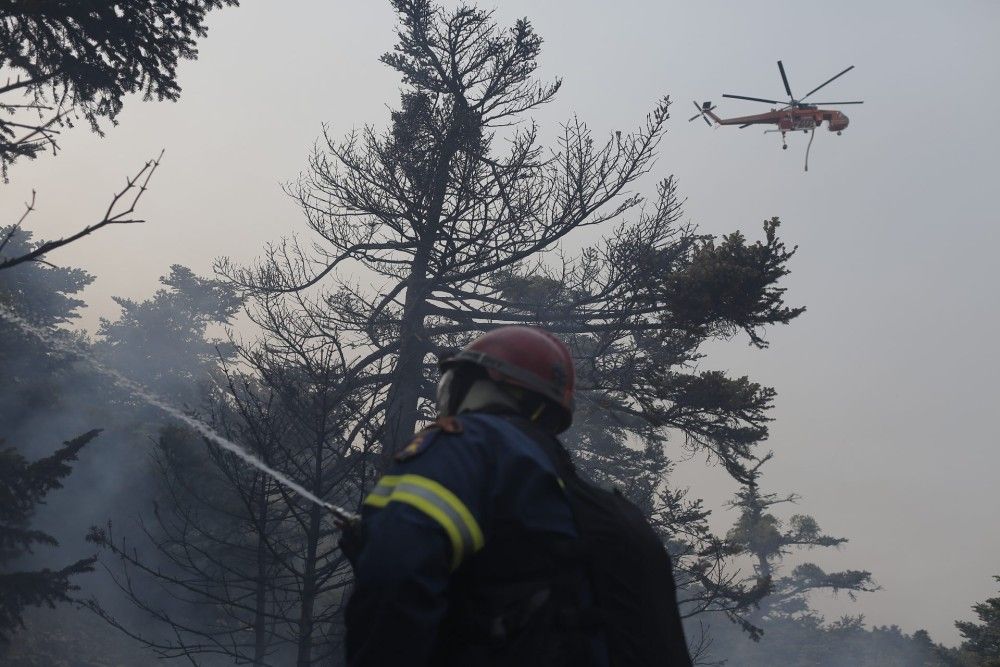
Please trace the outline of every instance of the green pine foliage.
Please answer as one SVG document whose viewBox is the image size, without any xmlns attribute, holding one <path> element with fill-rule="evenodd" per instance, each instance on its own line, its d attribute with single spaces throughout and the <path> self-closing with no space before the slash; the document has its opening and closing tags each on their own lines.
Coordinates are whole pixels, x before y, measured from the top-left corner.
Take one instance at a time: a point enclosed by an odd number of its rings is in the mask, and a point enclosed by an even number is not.
<svg viewBox="0 0 1000 667">
<path fill-rule="evenodd" d="M 73 124 L 74 120 L 85 120 L 94 131 L 100 132 L 102 120 L 114 123 L 128 94 L 141 94 L 147 99 L 176 100 L 180 93 L 176 68 L 182 60 L 197 58 L 196 40 L 206 34 L 205 18 L 212 9 L 237 4 L 237 0 L 89 0 L 85 2 L 7 0 L 0 15 L 0 66 L 5 74 L 6 83 L 0 91 L 0 160 L 0 171 L 6 177 L 8 165 L 20 157 L 33 158 L 47 147 L 56 148 L 53 126 Z"/>
<path fill-rule="evenodd" d="M 101 318 L 95 352 L 100 358 L 129 377 L 137 379 L 177 405 L 196 405 L 201 397 L 200 388 L 217 365 L 232 358 L 235 349 L 229 342 L 212 335 L 229 324 L 241 308 L 242 302 L 232 285 L 215 279 L 200 277 L 187 267 L 175 264 L 170 267 L 170 272 L 160 278 L 161 287 L 150 298 L 140 301 L 118 297 L 113 300 L 122 308 L 119 317 L 113 320 Z"/>
<path fill-rule="evenodd" d="M 70 580 L 76 575 L 92 571 L 96 557 L 80 559 L 58 570 L 23 570 L 18 567 L 20 558 L 32 554 L 35 546 L 58 546 L 57 540 L 45 532 L 31 529 L 31 519 L 37 505 L 41 504 L 48 493 L 62 487 L 62 479 L 71 473 L 71 465 L 82 448 L 99 434 L 100 430 L 93 430 L 67 442 L 52 455 L 30 462 L 11 447 L 0 450 L 0 641 L 7 642 L 12 632 L 23 625 L 23 611 L 27 606 L 49 606 L 72 601 L 72 593 L 79 588 Z"/>
<path fill-rule="evenodd" d="M 977 664 L 987 667 L 1000 667 L 1000 595 L 973 605 L 973 610 L 979 619 L 979 623 L 968 621 L 958 621 L 955 625 L 966 640 L 961 647 L 962 653 L 967 657 L 977 660 Z M 995 581 L 1000 582 L 1000 576 L 994 576 Z"/>
<path fill-rule="evenodd" d="M 0 370 L 3 380 L 0 384 L 0 423 L 3 429 L 0 436 L 22 444 L 28 433 L 21 428 L 30 430 L 30 423 L 40 410 L 51 410 L 59 407 L 60 386 L 74 384 L 77 374 L 73 360 L 66 355 L 48 349 L 34 337 L 25 334 L 13 325 L 0 320 Z M 81 269 L 53 266 L 40 262 L 27 262 L 0 271 L 0 306 L 11 309 L 37 325 L 51 329 L 74 321 L 83 302 L 78 296 L 93 281 L 94 277 Z M 17 256 L 33 250 L 37 245 L 30 231 L 0 226 L 0 239 L 7 239 L 4 256 Z M 53 334 L 69 340 L 76 335 L 64 329 Z"/>
<path fill-rule="evenodd" d="M 786 574 L 782 569 L 782 560 L 795 552 L 820 548 L 838 547 L 849 540 L 822 533 L 817 521 L 809 515 L 795 514 L 783 521 L 773 510 L 776 506 L 798 502 L 798 496 L 762 492 L 759 485 L 762 466 L 770 459 L 768 455 L 749 471 L 749 480 L 737 493 L 730 506 L 739 512 L 739 517 L 727 534 L 727 540 L 752 559 L 757 578 L 768 591 L 768 595 L 758 603 L 752 616 L 758 623 L 779 618 L 791 618 L 811 614 L 808 602 L 809 595 L 822 591 L 833 593 L 845 592 L 853 600 L 856 593 L 879 590 L 870 572 L 851 570 L 836 572 L 827 572 L 814 563 L 801 563 Z"/>
</svg>

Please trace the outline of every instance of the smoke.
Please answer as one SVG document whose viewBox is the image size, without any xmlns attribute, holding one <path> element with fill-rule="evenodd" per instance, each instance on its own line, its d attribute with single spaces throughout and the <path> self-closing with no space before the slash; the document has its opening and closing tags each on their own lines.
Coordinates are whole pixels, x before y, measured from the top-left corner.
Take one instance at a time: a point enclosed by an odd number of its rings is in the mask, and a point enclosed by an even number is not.
<svg viewBox="0 0 1000 667">
<path fill-rule="evenodd" d="M 709 639 L 706 650 L 697 664 L 712 665 L 724 664 L 745 667 L 769 667 L 776 665 L 791 667 L 906 667 L 913 665 L 940 667 L 950 664 L 944 656 L 949 650 L 933 643 L 926 632 L 920 630 L 909 636 L 896 626 L 883 626 L 866 627 L 863 616 L 847 616 L 827 624 L 822 617 L 810 613 L 793 617 L 787 616 L 768 619 L 761 623 L 765 632 L 759 642 L 752 641 L 736 626 L 720 618 L 703 628 L 696 620 L 685 627 L 689 640 L 696 639 L 705 631 Z"/>
<path fill-rule="evenodd" d="M 321 499 L 281 472 L 269 466 L 240 445 L 220 435 L 208 425 L 178 409 L 118 371 L 103 364 L 86 350 L 66 340 L 52 335 L 42 327 L 34 325 L 4 306 L 0 306 L 0 318 L 37 338 L 48 346 L 70 355 L 74 355 L 87 363 L 91 369 L 108 378 L 117 386 L 148 405 L 158 409 L 187 426 L 207 440 L 236 456 L 247 464 L 256 468 L 290 490 L 317 505 L 329 510 L 341 525 L 357 521 L 361 518 L 357 514 Z"/>
<path fill-rule="evenodd" d="M 54 328 L 71 321 L 82 301 L 63 299 L 48 308 L 47 297 L 73 294 L 81 285 L 67 283 L 61 269 L 25 264 L 2 272 L 0 284 L 0 369 L 6 381 L 0 385 L 0 439 L 32 460 L 50 454 L 62 442 L 96 427 L 104 431 L 84 449 L 62 488 L 51 493 L 33 518 L 33 527 L 56 537 L 58 548 L 42 548 L 12 564 L 17 569 L 61 568 L 71 561 L 94 554 L 94 545 L 84 540 L 90 526 L 114 523 L 114 534 L 134 548 L 146 550 L 157 529 L 146 522 L 164 493 L 156 460 L 160 452 L 157 441 L 165 423 L 178 423 L 193 432 L 192 444 L 198 447 L 203 439 L 274 479 L 294 493 L 329 510 L 336 526 L 355 519 L 355 514 L 320 499 L 281 472 L 268 466 L 234 442 L 178 406 L 203 397 L 213 358 L 200 365 L 190 360 L 180 372 L 156 372 L 178 370 L 177 362 L 192 341 L 158 331 L 159 320 L 126 323 L 141 334 L 153 330 L 156 335 L 144 336 L 142 345 L 113 345 L 105 335 L 95 345 L 80 333 Z M 15 660 L 13 664 L 38 664 L 38 657 L 51 654 L 63 659 L 77 651 L 69 646 L 75 636 L 95 636 L 94 625 L 107 630 L 105 622 L 68 608 L 32 610 L 27 619 L 30 630 L 15 634 L 15 643 L 1 661 Z M 96 600 L 110 614 L 128 619 L 131 629 L 155 638 L 164 630 L 155 620 L 137 615 L 114 581 L 114 562 L 106 563 L 111 570 L 78 577 L 79 598 Z M 111 632 L 106 639 L 87 642 L 80 657 L 139 651 L 126 636 Z M 156 607 L 190 617 L 192 611 L 167 593 L 144 582 L 128 582 L 148 589 L 143 593 Z M 169 301 L 157 316 L 182 323 L 195 318 Z M 198 327 L 189 327 L 189 333 L 211 351 L 215 342 L 202 339 Z M 148 316 L 152 300 L 137 305 Z M 170 567 L 170 562 L 158 563 L 154 548 L 152 565 Z M 122 664 L 145 664 L 124 658 Z"/>
</svg>

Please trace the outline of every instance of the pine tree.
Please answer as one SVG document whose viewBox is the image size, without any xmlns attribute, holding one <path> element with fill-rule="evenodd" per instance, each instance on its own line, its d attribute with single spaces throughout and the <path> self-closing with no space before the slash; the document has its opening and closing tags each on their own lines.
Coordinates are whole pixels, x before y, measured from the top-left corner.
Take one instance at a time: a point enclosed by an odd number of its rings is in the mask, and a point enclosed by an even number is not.
<svg viewBox="0 0 1000 667">
<path fill-rule="evenodd" d="M 749 470 L 749 478 L 730 505 L 740 512 L 740 516 L 726 536 L 729 541 L 740 546 L 753 559 L 756 576 L 760 582 L 768 588 L 768 596 L 759 603 L 759 610 L 753 617 L 759 622 L 769 619 L 798 617 L 811 614 L 807 596 L 816 591 L 845 592 L 853 599 L 857 592 L 871 592 L 878 589 L 869 571 L 850 570 L 839 572 L 827 572 L 813 563 L 801 563 L 788 574 L 781 574 L 782 560 L 796 550 L 836 547 L 848 542 L 847 538 L 832 536 L 822 533 L 816 520 L 809 515 L 794 514 L 785 522 L 772 511 L 775 506 L 797 502 L 798 496 L 794 494 L 783 495 L 761 492 L 760 485 L 762 466 L 772 458 L 768 454 Z"/>
<path fill-rule="evenodd" d="M 135 618 L 118 619 L 95 607 L 112 624 L 142 642 L 162 658 L 186 657 L 193 661 L 218 653 L 250 664 L 325 664 L 341 651 L 339 621 L 350 577 L 348 564 L 333 538 L 335 529 L 326 510 L 291 493 L 270 478 L 209 443 L 195 453 L 190 446 L 191 435 L 172 428 L 161 435 L 160 465 L 164 498 L 149 521 L 148 541 L 141 545 L 115 538 L 109 529 L 93 529 L 88 539 L 109 551 L 118 565 L 112 573 L 128 600 L 163 629 L 158 635 L 139 636 Z M 255 345 L 239 347 L 242 372 L 227 368 L 223 389 L 212 405 L 210 421 L 220 433 L 244 445 L 269 466 L 293 472 L 297 481 L 318 496 L 341 505 L 356 502 L 374 458 L 352 450 L 354 434 L 346 426 L 355 415 L 366 410 L 360 394 L 345 399 L 339 391 L 344 361 L 335 346 L 318 347 L 310 336 L 296 337 L 287 323 Z M 186 601 L 187 607 L 172 613 L 140 583 L 148 581 Z M 272 311 L 273 322 L 279 322 L 282 314 Z"/>
<path fill-rule="evenodd" d="M 23 626 L 23 610 L 29 606 L 49 606 L 72 601 L 72 593 L 79 589 L 71 580 L 73 576 L 93 571 L 96 557 L 81 559 L 58 570 L 43 569 L 31 571 L 17 570 L 18 559 L 31 554 L 35 545 L 58 546 L 57 540 L 44 532 L 30 529 L 31 519 L 37 505 L 41 504 L 48 493 L 62 486 L 61 480 L 71 473 L 71 464 L 85 445 L 98 435 L 99 430 L 93 430 L 69 441 L 51 455 L 30 463 L 12 448 L 0 450 L 0 569 L 0 641 L 5 642 L 9 640 L 11 632 Z"/>
<path fill-rule="evenodd" d="M 59 125 L 72 125 L 74 119 L 83 119 L 98 133 L 104 120 L 114 123 L 128 94 L 141 94 L 147 98 L 177 100 L 180 90 L 175 72 L 180 61 L 197 57 L 196 39 L 206 34 L 205 18 L 209 11 L 224 6 L 237 4 L 237 0 L 89 0 L 85 2 L 6 0 L 0 18 L 0 67 L 5 73 L 6 84 L 0 87 L 0 173 L 6 176 L 8 164 L 21 157 L 32 158 L 47 147 L 55 149 Z"/>
<path fill-rule="evenodd" d="M 41 412 L 59 407 L 67 386 L 78 385 L 80 372 L 71 356 L 49 349 L 37 339 L 4 320 L 0 320 L 0 413 L 1 437 L 17 443 L 21 449 L 33 439 L 29 423 Z M 68 341 L 78 338 L 78 334 L 57 327 L 71 323 L 79 317 L 78 309 L 84 304 L 79 295 L 95 278 L 82 269 L 54 266 L 41 262 L 26 262 L 0 271 L 0 307 L 14 311 L 24 318 L 51 331 L 54 335 Z M 0 227 L 0 238 L 7 238 L 7 250 L 16 255 L 23 255 L 37 246 L 28 230 L 13 235 L 15 227 Z M 78 432 L 75 427 L 66 434 Z"/>
<path fill-rule="evenodd" d="M 675 179 L 663 178 L 649 198 L 635 193 L 636 181 L 651 170 L 669 118 L 669 100 L 662 98 L 633 132 L 613 132 L 601 141 L 576 117 L 566 123 L 549 150 L 529 114 L 555 97 L 561 82 L 543 83 L 534 78 L 542 42 L 526 18 L 503 30 L 490 12 L 466 5 L 446 10 L 427 0 L 393 0 L 399 20 L 397 47 L 382 60 L 402 75 L 405 87 L 388 129 L 365 127 L 340 140 L 328 135 L 312 157 L 309 172 L 292 191 L 317 239 L 309 244 L 293 240 L 270 246 L 261 262 L 245 269 L 223 260 L 219 268 L 256 300 L 272 304 L 268 312 L 294 313 L 292 335 L 342 349 L 346 365 L 340 393 L 373 397 L 370 409 L 356 415 L 354 424 L 367 438 L 356 446 L 379 452 L 384 464 L 432 412 L 437 358 L 500 324 L 541 324 L 569 342 L 579 370 L 578 419 L 565 441 L 596 470 L 607 455 L 622 464 L 616 478 L 630 482 L 629 492 L 649 511 L 672 502 L 671 515 L 658 523 L 666 538 L 684 541 L 692 587 L 700 587 L 690 598 L 691 613 L 745 606 L 757 591 L 719 572 L 718 563 L 728 555 L 724 541 L 707 534 L 704 510 L 672 493 L 667 502 L 658 498 L 670 463 L 663 450 L 670 444 L 704 453 L 742 480 L 757 444 L 766 437 L 773 389 L 718 371 L 695 371 L 705 343 L 745 334 L 753 346 L 765 347 L 764 328 L 790 322 L 804 310 L 786 306 L 781 282 L 794 251 L 780 242 L 777 219 L 764 222 L 764 239 L 752 243 L 739 232 L 715 239 L 685 222 Z M 582 230 L 605 235 L 575 255 L 566 252 L 565 241 Z"/>
<path fill-rule="evenodd" d="M 987 667 L 1000 667 L 1000 596 L 996 596 L 974 605 L 973 609 L 979 619 L 979 623 L 968 621 L 958 621 L 955 625 L 965 639 L 961 647 L 962 652 L 974 656 L 978 664 Z M 1000 576 L 994 576 L 995 581 L 1000 582 Z"/>
<path fill-rule="evenodd" d="M 229 325 L 241 306 L 242 301 L 228 282 L 198 276 L 189 268 L 179 265 L 172 265 L 168 274 L 160 278 L 161 287 L 150 298 L 140 301 L 119 297 L 113 297 L 122 311 L 115 320 L 101 318 L 95 352 L 110 365 L 132 378 L 141 379 L 143 384 L 176 404 L 195 405 L 200 397 L 199 388 L 219 364 L 232 358 L 235 349 L 227 340 L 211 337 L 211 329 Z"/>
</svg>

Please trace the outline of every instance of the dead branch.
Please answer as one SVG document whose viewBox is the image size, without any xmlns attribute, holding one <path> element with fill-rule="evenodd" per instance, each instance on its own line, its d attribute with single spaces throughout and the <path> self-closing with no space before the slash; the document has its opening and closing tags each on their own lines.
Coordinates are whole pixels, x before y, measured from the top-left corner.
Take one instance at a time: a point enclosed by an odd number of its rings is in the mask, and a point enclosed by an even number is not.
<svg viewBox="0 0 1000 667">
<path fill-rule="evenodd" d="M 43 242 L 29 252 L 7 259 L 0 258 L 0 270 L 8 269 L 26 262 L 40 261 L 49 253 L 89 235 L 106 226 L 116 224 L 133 224 L 145 222 L 145 220 L 131 217 L 135 212 L 138 202 L 147 190 L 149 181 L 159 165 L 163 155 L 163 150 L 157 157 L 146 162 L 142 168 L 133 176 L 127 179 L 125 187 L 120 191 L 114 194 L 100 221 L 84 227 L 72 235 L 62 238 Z M 26 205 L 26 211 L 9 231 L 0 245 L 0 253 L 31 212 L 35 210 L 36 193 L 33 189 L 31 202 Z"/>
</svg>

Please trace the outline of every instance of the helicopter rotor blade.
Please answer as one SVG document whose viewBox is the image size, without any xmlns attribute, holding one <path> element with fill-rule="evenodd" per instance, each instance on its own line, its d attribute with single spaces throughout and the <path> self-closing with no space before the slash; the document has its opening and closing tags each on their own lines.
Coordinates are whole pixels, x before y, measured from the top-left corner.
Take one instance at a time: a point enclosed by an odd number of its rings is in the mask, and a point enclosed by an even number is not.
<svg viewBox="0 0 1000 667">
<path fill-rule="evenodd" d="M 728 98 L 742 99 L 744 100 L 755 101 L 773 104 L 785 104 L 785 102 L 769 99 L 737 95 L 729 94 L 724 94 L 721 96 Z"/>
<path fill-rule="evenodd" d="M 784 86 L 789 98 L 794 99 L 794 97 L 789 84 L 783 64 L 780 59 L 777 63 Z"/>
<path fill-rule="evenodd" d="M 812 102 L 809 104 L 816 106 L 831 106 L 836 105 L 859 104 L 863 104 L 863 101 L 845 101 L 843 102 Z"/>
<path fill-rule="evenodd" d="M 705 103 L 705 105 L 699 105 L 697 101 L 693 101 L 693 103 L 698 110 L 698 113 L 687 120 L 691 122 L 700 116 L 709 127 L 713 126 L 706 116 L 706 111 L 712 111 L 715 107 L 710 105 L 710 103 Z"/>
<path fill-rule="evenodd" d="M 806 94 L 800 101 L 804 100 L 814 93 L 821 89 L 854 68 L 854 66 L 852 65 L 837 74 L 815 88 Z"/>
<path fill-rule="evenodd" d="M 748 123 L 739 126 L 739 129 L 743 129 L 752 125 L 752 123 Z"/>
<path fill-rule="evenodd" d="M 698 109 L 698 113 L 687 120 L 690 122 L 698 118 L 698 117 L 703 115 L 702 112 L 701 105 L 699 105 L 697 101 L 693 101 L 694 106 Z"/>
</svg>

